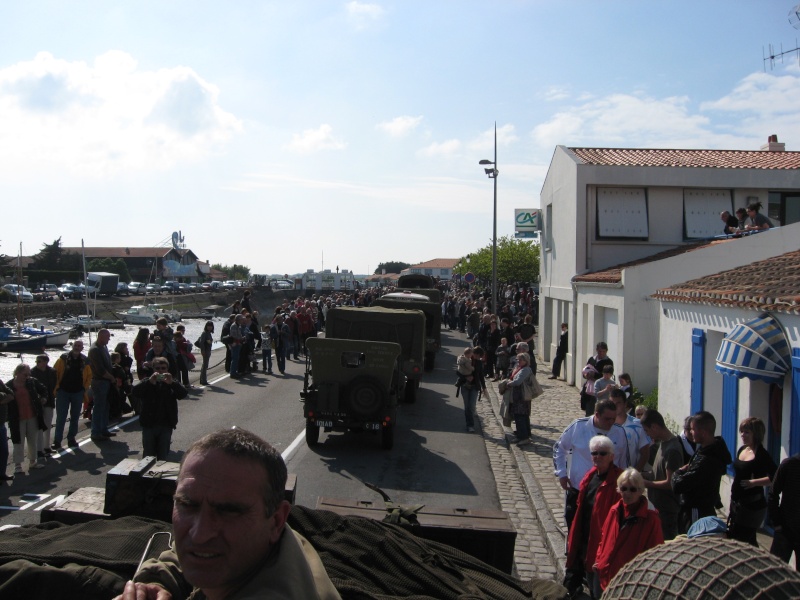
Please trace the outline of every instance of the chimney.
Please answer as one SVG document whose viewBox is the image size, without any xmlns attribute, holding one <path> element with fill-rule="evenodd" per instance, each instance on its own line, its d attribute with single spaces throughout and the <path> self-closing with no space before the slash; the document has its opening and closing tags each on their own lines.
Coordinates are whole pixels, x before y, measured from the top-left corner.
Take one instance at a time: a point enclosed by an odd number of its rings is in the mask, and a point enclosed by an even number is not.
<svg viewBox="0 0 800 600">
<path fill-rule="evenodd" d="M 785 143 L 779 143 L 777 135 L 774 134 L 769 136 L 766 144 L 762 145 L 760 149 L 761 151 L 780 152 L 785 152 Z"/>
</svg>

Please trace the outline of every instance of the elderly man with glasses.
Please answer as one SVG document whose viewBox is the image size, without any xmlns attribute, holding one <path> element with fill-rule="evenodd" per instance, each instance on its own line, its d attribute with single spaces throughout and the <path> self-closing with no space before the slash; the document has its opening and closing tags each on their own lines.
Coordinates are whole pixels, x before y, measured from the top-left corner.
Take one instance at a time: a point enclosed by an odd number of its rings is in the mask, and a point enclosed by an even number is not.
<svg viewBox="0 0 800 600">
<path fill-rule="evenodd" d="M 154 456 L 159 460 L 167 460 L 170 449 L 172 431 L 176 428 L 178 421 L 178 408 L 177 401 L 187 396 L 187 391 L 179 382 L 175 380 L 169 370 L 169 361 L 161 356 L 152 360 L 153 373 L 149 378 L 142 381 L 133 388 L 131 396 L 140 402 L 140 425 L 142 429 L 142 436 L 143 456 Z"/>
</svg>

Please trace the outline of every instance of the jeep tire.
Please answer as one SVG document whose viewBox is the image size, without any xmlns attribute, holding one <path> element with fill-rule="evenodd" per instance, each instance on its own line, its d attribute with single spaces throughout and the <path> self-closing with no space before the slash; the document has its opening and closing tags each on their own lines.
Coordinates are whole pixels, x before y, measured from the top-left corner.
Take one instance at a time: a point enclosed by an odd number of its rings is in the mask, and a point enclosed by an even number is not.
<svg viewBox="0 0 800 600">
<path fill-rule="evenodd" d="M 347 405 L 352 416 L 363 419 L 366 419 L 377 416 L 388 403 L 388 394 L 379 381 L 373 378 L 364 376 L 355 378 L 349 385 L 347 392 Z"/>
<path fill-rule="evenodd" d="M 310 447 L 317 445 L 319 441 L 320 427 L 314 422 L 307 420 L 306 425 L 305 437 L 307 445 Z"/>
</svg>

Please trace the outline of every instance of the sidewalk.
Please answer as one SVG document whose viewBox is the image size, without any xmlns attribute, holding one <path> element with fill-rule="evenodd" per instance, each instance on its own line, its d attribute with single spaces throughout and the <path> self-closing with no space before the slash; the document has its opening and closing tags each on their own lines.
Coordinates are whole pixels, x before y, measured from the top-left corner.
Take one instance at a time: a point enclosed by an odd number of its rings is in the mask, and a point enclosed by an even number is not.
<svg viewBox="0 0 800 600">
<path fill-rule="evenodd" d="M 555 565 L 555 581 L 562 582 L 566 560 L 565 552 L 567 531 L 563 516 L 564 494 L 558 481 L 553 474 L 553 446 L 567 426 L 574 420 L 584 416 L 580 406 L 578 389 L 560 380 L 550 380 L 550 365 L 539 361 L 537 379 L 545 392 L 533 401 L 531 415 L 532 444 L 521 448 L 508 441 L 512 436 L 512 429 L 503 427 L 499 414 L 501 396 L 497 389 L 497 383 L 487 383 L 489 402 L 482 402 L 479 411 L 484 423 L 484 438 L 489 438 L 488 429 L 504 430 L 506 447 L 510 450 L 522 481 L 535 511 L 535 517 L 530 523 L 535 527 L 538 520 L 541 537 L 550 555 L 547 572 Z M 772 541 L 772 537 L 759 530 L 758 537 L 759 547 L 768 552 Z M 536 538 L 537 532 L 526 532 L 526 538 Z M 535 559 L 535 554 L 529 557 Z"/>
<path fill-rule="evenodd" d="M 579 403 L 579 395 L 577 389 L 560 380 L 549 380 L 550 370 L 548 365 L 540 363 L 537 378 L 545 392 L 533 401 L 531 414 L 532 444 L 521 448 L 507 442 L 512 435 L 511 428 L 503 428 L 499 414 L 501 397 L 498 392 L 496 383 L 490 383 L 488 387 L 493 415 L 485 414 L 490 422 L 493 416 L 497 427 L 504 430 L 507 445 L 514 457 L 519 473 L 535 511 L 544 544 L 556 569 L 553 578 L 559 582 L 563 580 L 565 561 L 566 528 L 563 517 L 564 493 L 553 473 L 553 446 L 565 428 L 575 419 L 584 416 Z"/>
</svg>

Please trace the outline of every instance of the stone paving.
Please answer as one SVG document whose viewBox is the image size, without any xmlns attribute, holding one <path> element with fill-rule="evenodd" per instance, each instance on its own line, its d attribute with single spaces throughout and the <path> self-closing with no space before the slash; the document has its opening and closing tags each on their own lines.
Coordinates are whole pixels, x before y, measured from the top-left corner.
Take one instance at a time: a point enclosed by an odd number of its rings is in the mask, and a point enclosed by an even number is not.
<svg viewBox="0 0 800 600">
<path fill-rule="evenodd" d="M 509 442 L 512 430 L 503 426 L 499 415 L 500 399 L 496 383 L 487 382 L 488 397 L 478 404 L 478 412 L 488 453 L 495 477 L 502 508 L 509 513 L 518 533 L 515 554 L 517 574 L 521 579 L 538 578 L 562 581 L 565 561 L 564 551 L 566 529 L 563 518 L 563 492 L 553 473 L 552 449 L 555 442 L 569 423 L 582 415 L 577 389 L 560 380 L 549 380 L 549 366 L 539 363 L 538 379 L 545 392 L 533 401 L 531 419 L 533 444 L 520 448 Z"/>
</svg>

